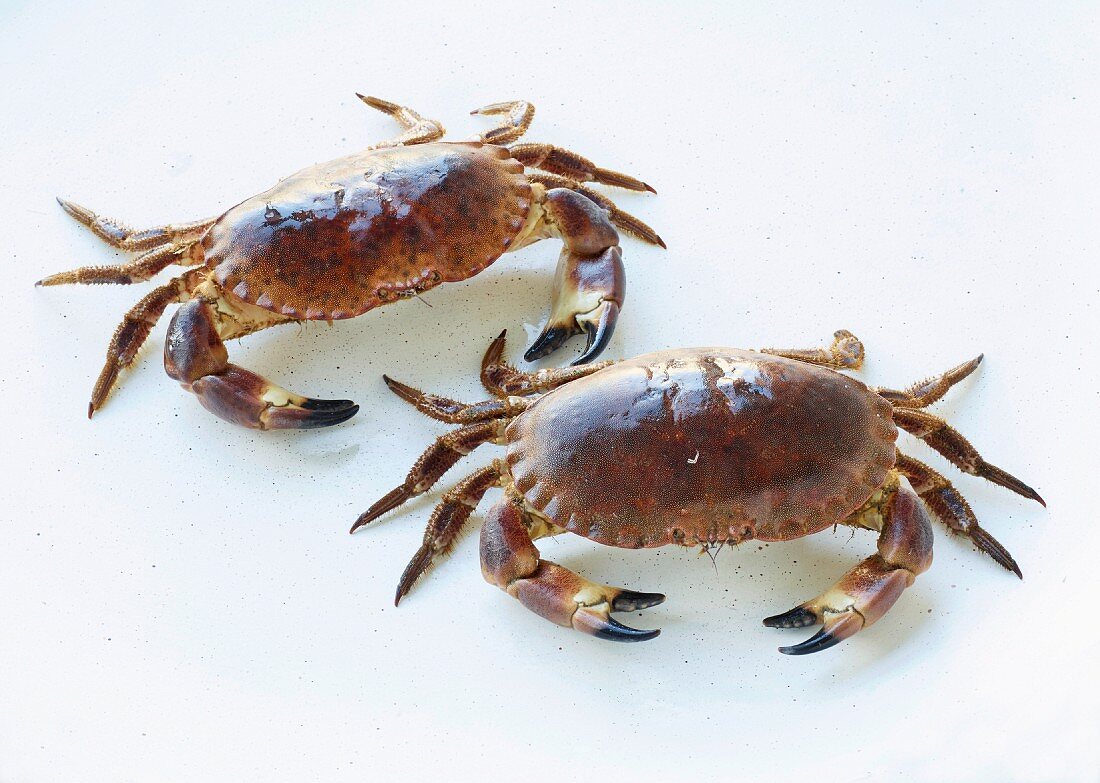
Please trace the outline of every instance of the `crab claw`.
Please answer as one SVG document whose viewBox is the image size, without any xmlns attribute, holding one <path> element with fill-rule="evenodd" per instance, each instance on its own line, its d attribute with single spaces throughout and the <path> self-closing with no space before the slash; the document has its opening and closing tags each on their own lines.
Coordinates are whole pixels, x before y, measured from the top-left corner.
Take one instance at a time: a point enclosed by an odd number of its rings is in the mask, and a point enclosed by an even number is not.
<svg viewBox="0 0 1100 783">
<path fill-rule="evenodd" d="M 824 627 L 808 639 L 796 645 L 780 647 L 779 652 L 789 655 L 803 655 L 828 649 L 862 629 L 864 620 L 857 611 L 848 610 L 841 612 L 824 612 Z M 767 618 L 762 622 L 765 626 L 777 628 L 798 628 L 812 626 L 823 622 L 819 613 L 804 605 L 800 605 L 784 613 Z"/>
<path fill-rule="evenodd" d="M 540 334 L 525 353 L 524 358 L 529 362 L 542 358 L 556 350 L 571 336 L 582 333 L 588 335 L 585 350 L 572 364 L 576 365 L 592 361 L 605 349 L 614 331 L 620 309 L 625 298 L 625 270 L 622 263 L 620 247 L 615 246 L 604 249 L 598 256 L 586 258 L 563 250 L 557 269 L 549 319 Z"/>
<path fill-rule="evenodd" d="M 859 631 L 864 625 L 863 619 L 856 611 L 849 611 L 827 617 L 824 627 L 807 640 L 795 645 L 779 647 L 779 652 L 789 655 L 803 655 L 822 651 L 832 647 Z"/>
<path fill-rule="evenodd" d="M 589 607 L 580 607 L 572 618 L 572 626 L 576 629 L 602 639 L 619 642 L 637 642 L 650 640 L 660 635 L 660 629 L 644 630 L 637 629 L 624 625 L 616 620 L 608 613 L 597 608 Z"/>
<path fill-rule="evenodd" d="M 206 375 L 190 383 L 190 390 L 195 393 L 203 407 L 222 418 L 240 425 L 261 430 L 278 429 L 308 429 L 332 426 L 348 420 L 358 412 L 359 406 L 348 400 L 328 400 L 304 397 L 290 392 L 243 368 L 230 364 L 222 373 Z"/>
<path fill-rule="evenodd" d="M 167 374 L 197 396 L 203 407 L 226 421 L 254 429 L 308 429 L 336 425 L 349 419 L 358 412 L 359 406 L 348 400 L 327 400 L 305 397 L 291 392 L 250 371 L 228 362 L 226 348 L 218 334 L 211 305 L 194 298 L 178 310 L 170 323 L 164 351 L 164 364 Z M 93 397 L 90 413 L 97 407 L 97 397 Z M 100 388 L 109 388 L 109 383 L 96 386 L 98 396 Z"/>
</svg>

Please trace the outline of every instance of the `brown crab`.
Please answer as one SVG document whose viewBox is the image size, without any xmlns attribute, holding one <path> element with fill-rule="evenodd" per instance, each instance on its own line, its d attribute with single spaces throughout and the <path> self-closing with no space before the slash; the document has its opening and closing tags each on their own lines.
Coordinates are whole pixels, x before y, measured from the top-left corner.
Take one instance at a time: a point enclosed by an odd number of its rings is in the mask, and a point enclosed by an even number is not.
<svg viewBox="0 0 1100 783">
<path fill-rule="evenodd" d="M 839 331 L 830 349 L 802 350 L 703 348 L 660 351 L 624 361 L 524 374 L 501 362 L 505 335 L 493 342 L 483 361 L 481 378 L 496 399 L 471 405 L 428 394 L 386 378 L 391 389 L 428 416 L 464 426 L 441 437 L 420 458 L 403 483 L 372 506 L 356 522 L 351 532 L 428 489 L 461 457 L 486 441 L 507 446 L 506 457 L 460 481 L 435 508 L 420 548 L 399 580 L 397 602 L 435 560 L 446 553 L 487 489 L 500 485 L 506 495 L 490 509 L 481 530 L 482 575 L 533 611 L 558 624 L 614 641 L 646 641 L 660 632 L 626 627 L 610 616 L 612 611 L 631 611 L 659 604 L 665 596 L 598 585 L 540 556 L 533 540 L 568 531 L 612 547 L 641 548 L 674 544 L 707 548 L 751 540 L 786 541 L 842 524 L 879 532 L 878 551 L 843 576 L 833 588 L 785 613 L 764 619 L 765 626 L 788 628 L 824 624 L 815 636 L 779 651 L 796 655 L 825 650 L 878 620 L 932 560 L 932 531 L 924 504 L 950 531 L 965 536 L 1009 571 L 1022 575 L 1013 557 L 980 525 L 963 496 L 936 470 L 896 450 L 897 426 L 913 433 L 961 469 L 1045 504 L 1032 488 L 981 458 L 976 449 L 944 420 L 923 410 L 978 367 L 982 356 L 903 391 L 869 387 L 835 370 L 859 368 L 864 347 L 850 332 Z"/>
<path fill-rule="evenodd" d="M 612 335 L 626 289 L 616 226 L 648 242 L 665 247 L 653 229 L 580 183 L 592 181 L 637 191 L 656 191 L 633 177 L 599 167 L 573 152 L 545 143 L 512 143 L 526 131 L 534 116 L 534 105 L 521 101 L 492 104 L 472 113 L 504 116 L 503 124 L 467 142 L 443 142 L 444 127 L 403 106 L 359 95 L 365 103 L 394 117 L 407 129 L 398 137 L 355 154 L 306 168 L 213 219 L 135 231 L 76 204 L 58 199 L 65 211 L 114 247 L 143 254 L 122 265 L 81 268 L 47 277 L 38 285 L 114 283 L 127 284 L 147 280 L 171 264 L 198 267 L 154 289 L 127 313 L 110 342 L 106 364 L 95 385 L 88 411 L 89 417 L 103 404 L 122 369 L 129 366 L 168 304 L 183 303 L 170 323 L 164 353 L 166 372 L 219 417 L 258 429 L 318 427 L 343 422 L 359 410 L 351 401 L 310 399 L 290 392 L 230 362 L 223 342 L 281 323 L 352 318 L 375 307 L 420 294 L 443 282 L 463 280 L 479 273 L 502 254 L 554 235 L 563 240 L 548 323 L 526 353 L 529 361 L 552 353 L 573 334 L 587 333 L 587 345 L 577 365 L 598 356 Z"/>
</svg>

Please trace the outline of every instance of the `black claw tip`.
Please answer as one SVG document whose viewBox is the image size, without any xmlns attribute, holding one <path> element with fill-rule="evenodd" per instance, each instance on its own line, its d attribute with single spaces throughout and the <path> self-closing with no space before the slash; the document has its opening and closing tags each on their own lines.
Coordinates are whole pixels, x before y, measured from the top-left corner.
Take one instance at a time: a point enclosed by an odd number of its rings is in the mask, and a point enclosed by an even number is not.
<svg viewBox="0 0 1100 783">
<path fill-rule="evenodd" d="M 635 642 L 646 641 L 657 637 L 660 633 L 660 629 L 646 630 L 640 630 L 623 625 L 613 618 L 608 618 L 606 627 L 596 630 L 594 634 L 597 638 L 620 642 Z"/>
<path fill-rule="evenodd" d="M 359 405 L 353 404 L 349 407 L 329 410 L 324 409 L 314 410 L 308 418 L 302 419 L 297 428 L 306 429 L 320 428 L 337 425 L 353 417 L 359 410 Z"/>
<path fill-rule="evenodd" d="M 355 406 L 354 402 L 350 400 L 329 400 L 308 398 L 299 406 L 307 410 L 326 411 L 343 411 Z"/>
<path fill-rule="evenodd" d="M 804 607 L 800 606 L 786 612 L 763 619 L 763 624 L 768 627 L 779 628 L 799 628 L 814 625 L 819 622 L 815 613 Z"/>
<path fill-rule="evenodd" d="M 660 604 L 666 599 L 665 595 L 658 593 L 651 593 L 623 590 L 612 602 L 612 610 L 617 611 L 622 611 L 626 612 L 649 608 Z"/>
<path fill-rule="evenodd" d="M 813 636 L 797 645 L 778 648 L 779 652 L 788 655 L 803 655 L 823 651 L 838 644 L 841 640 L 824 629 L 822 629 Z"/>
<path fill-rule="evenodd" d="M 548 325 L 524 354 L 524 359 L 529 362 L 543 358 L 558 349 L 574 332 L 562 327 L 552 327 Z"/>
<path fill-rule="evenodd" d="M 602 353 L 613 335 L 618 315 L 619 308 L 615 303 L 607 302 L 606 308 L 602 314 L 598 323 L 593 323 L 586 321 L 581 326 L 587 337 L 587 343 L 584 352 L 570 364 L 576 366 L 590 362 Z"/>
</svg>

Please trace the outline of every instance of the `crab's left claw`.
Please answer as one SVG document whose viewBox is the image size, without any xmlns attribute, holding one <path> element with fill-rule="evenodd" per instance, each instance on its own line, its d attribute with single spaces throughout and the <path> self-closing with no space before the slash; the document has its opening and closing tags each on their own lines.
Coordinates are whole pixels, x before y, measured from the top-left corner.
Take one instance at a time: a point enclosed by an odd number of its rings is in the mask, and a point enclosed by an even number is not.
<svg viewBox="0 0 1100 783">
<path fill-rule="evenodd" d="M 876 622 L 891 608 L 906 588 L 913 584 L 917 576 L 927 570 L 932 561 L 932 533 L 928 516 L 919 498 L 910 488 L 896 487 L 881 506 L 882 521 L 877 554 L 867 558 L 844 575 L 834 586 L 817 597 L 781 614 L 766 618 L 763 625 L 778 628 L 800 628 L 820 624 L 824 627 L 814 635 L 799 644 L 779 648 L 779 652 L 789 655 L 801 655 L 819 652 L 830 648 Z"/>
<path fill-rule="evenodd" d="M 564 250 L 558 265 L 549 319 L 542 331 L 523 357 L 528 361 L 534 361 L 555 351 L 571 336 L 582 333 L 587 336 L 585 351 L 571 364 L 576 365 L 592 361 L 605 349 L 613 333 L 625 295 L 625 274 L 619 246 L 608 248 L 595 258 L 582 258 Z"/>
</svg>

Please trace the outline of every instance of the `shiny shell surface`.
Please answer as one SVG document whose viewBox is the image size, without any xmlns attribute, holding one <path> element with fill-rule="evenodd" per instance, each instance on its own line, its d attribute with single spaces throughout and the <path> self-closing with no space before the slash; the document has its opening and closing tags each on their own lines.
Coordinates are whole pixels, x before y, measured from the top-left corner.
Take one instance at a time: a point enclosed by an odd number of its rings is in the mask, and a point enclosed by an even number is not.
<svg viewBox="0 0 1100 783">
<path fill-rule="evenodd" d="M 532 506 L 562 528 L 605 544 L 631 548 L 747 540 L 786 540 L 819 531 L 839 521 L 863 504 L 884 480 L 895 459 L 896 430 L 888 403 L 856 380 L 831 370 L 788 359 L 736 349 L 702 348 L 656 352 L 622 362 L 549 392 L 513 421 L 507 429 L 507 459 L 514 484 Z"/>
<path fill-rule="evenodd" d="M 293 318 L 324 320 L 353 317 L 379 305 L 429 289 L 441 282 L 466 279 L 482 270 L 507 250 L 525 223 L 532 192 L 521 165 L 504 148 L 477 142 L 437 143 L 370 150 L 306 168 L 224 213 L 202 240 L 206 262 L 219 286 L 242 300 Z"/>
</svg>

